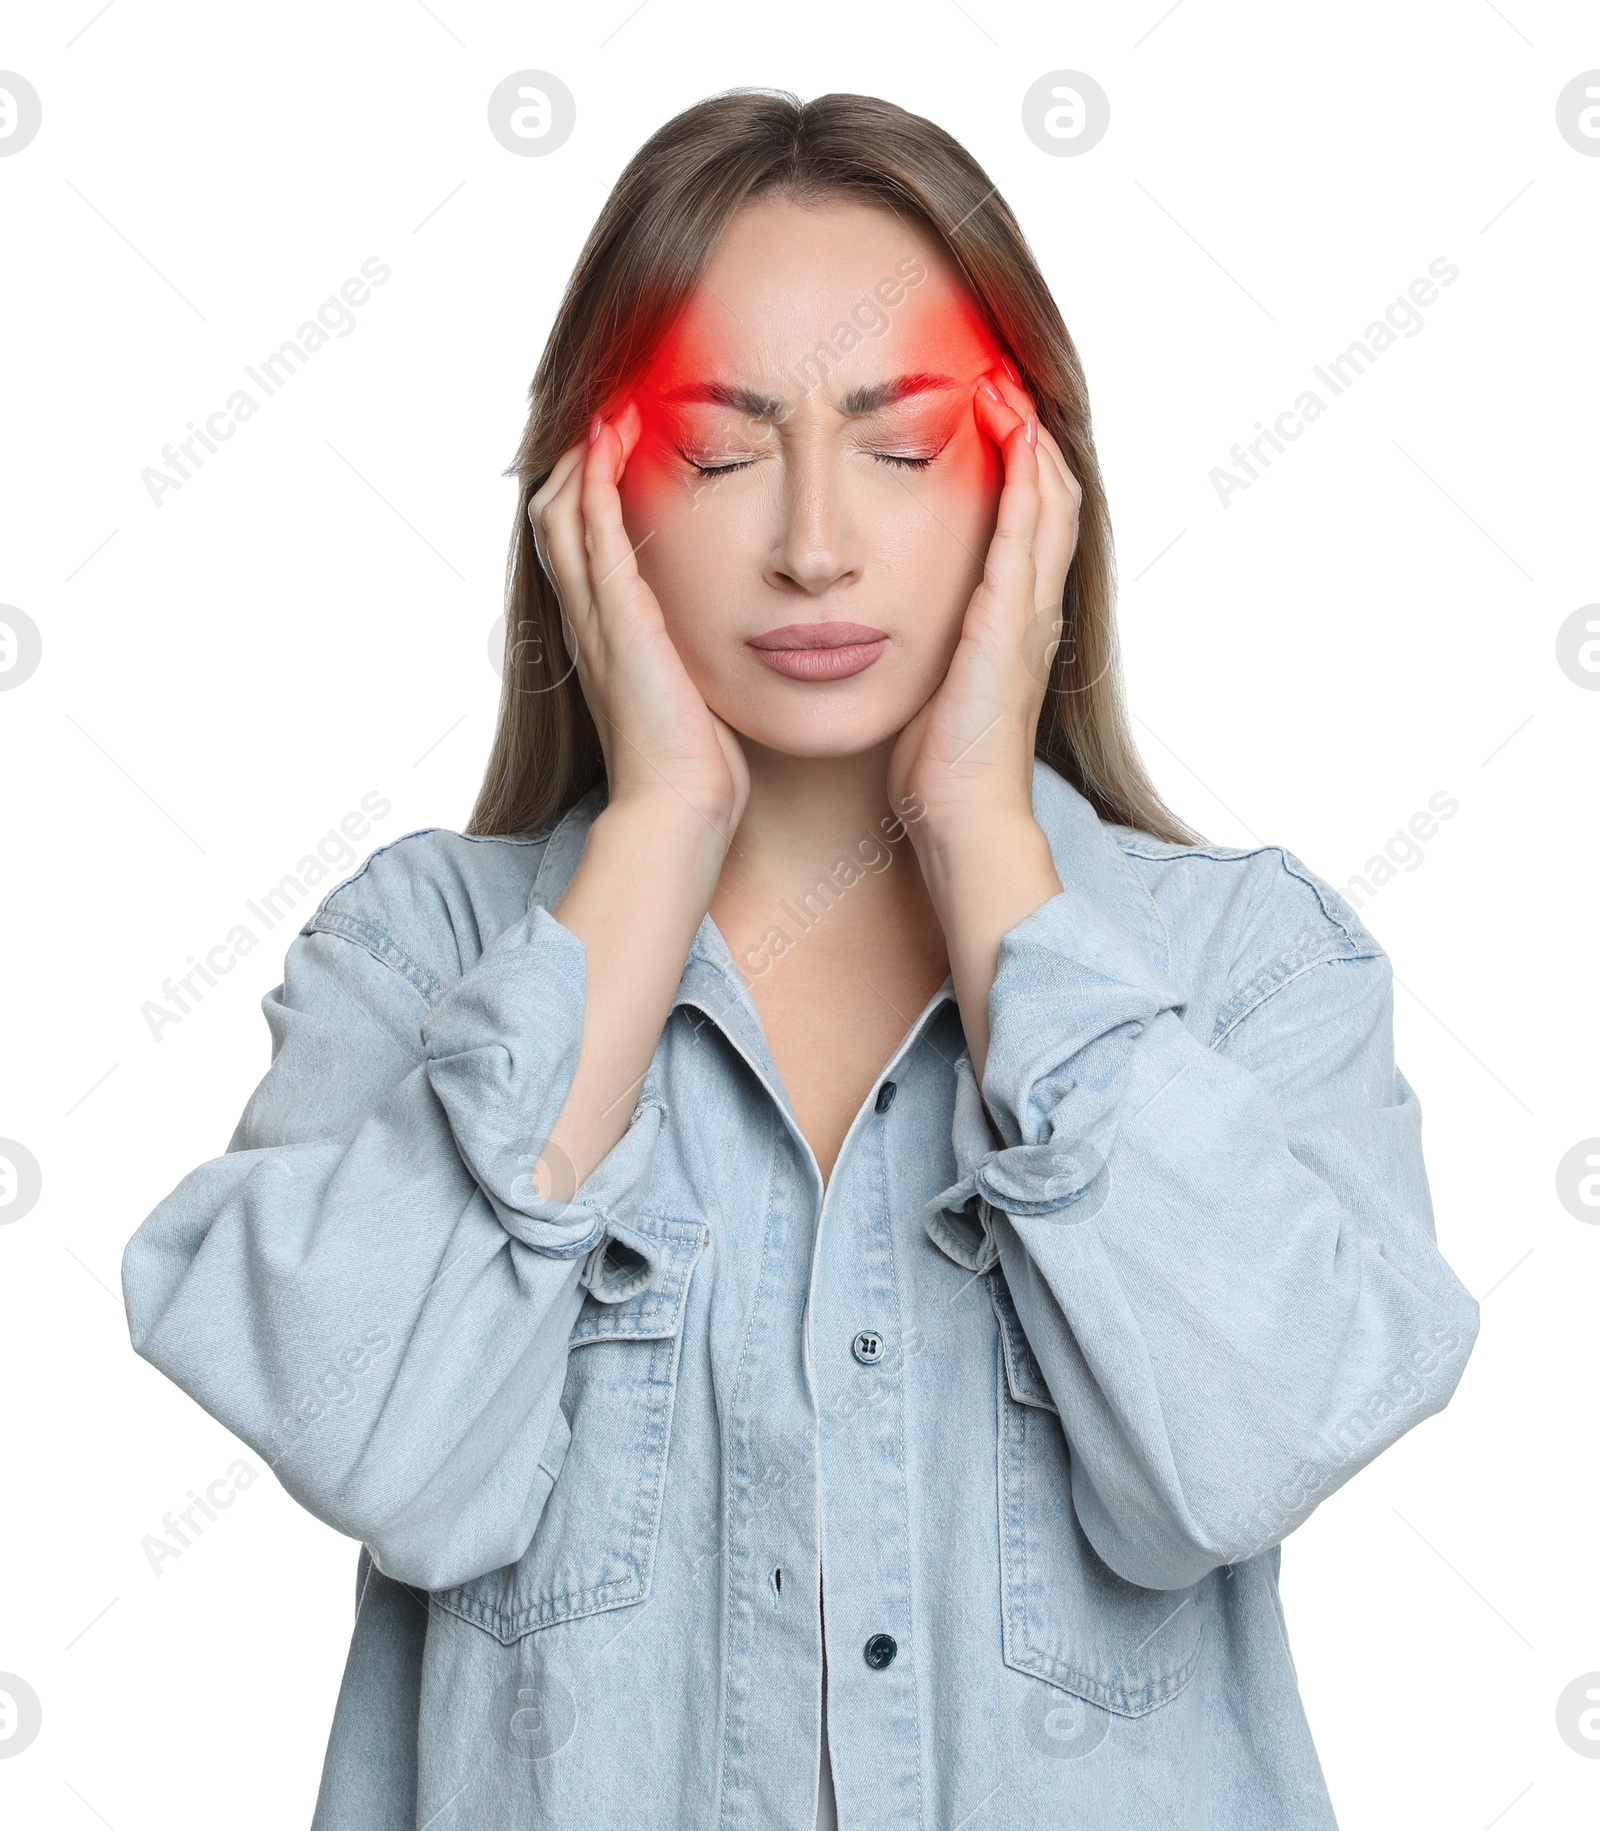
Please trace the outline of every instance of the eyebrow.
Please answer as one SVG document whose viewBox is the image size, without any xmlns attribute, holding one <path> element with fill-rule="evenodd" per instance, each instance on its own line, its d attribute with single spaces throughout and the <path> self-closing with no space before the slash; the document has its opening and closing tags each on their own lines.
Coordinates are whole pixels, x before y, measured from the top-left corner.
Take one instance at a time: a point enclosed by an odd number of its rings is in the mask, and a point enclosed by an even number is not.
<svg viewBox="0 0 1600 1831">
<path fill-rule="evenodd" d="M 959 387 L 955 378 L 940 373 L 914 372 L 852 390 L 837 402 L 839 411 L 848 417 L 865 417 L 907 398 L 926 392 Z M 682 385 L 662 397 L 666 402 L 722 405 L 756 419 L 780 418 L 784 406 L 776 398 L 730 384 L 702 381 Z"/>
</svg>

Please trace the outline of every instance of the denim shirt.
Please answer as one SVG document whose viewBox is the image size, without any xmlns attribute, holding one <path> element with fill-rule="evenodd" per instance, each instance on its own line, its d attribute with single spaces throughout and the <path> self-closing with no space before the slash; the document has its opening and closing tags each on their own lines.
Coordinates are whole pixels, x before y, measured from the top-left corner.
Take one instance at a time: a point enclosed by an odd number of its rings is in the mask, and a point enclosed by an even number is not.
<svg viewBox="0 0 1600 1831">
<path fill-rule="evenodd" d="M 1477 1332 L 1477 1307 L 1436 1250 L 1415 1095 L 1393 1063 L 1389 962 L 1345 901 L 1283 849 L 1177 845 L 1100 821 L 1084 798 L 1041 762 L 1033 798 L 1064 888 L 1002 939 L 981 1095 L 949 981 L 918 1014 L 854 1119 L 827 1185 L 792 1113 L 744 979 L 707 916 L 625 1134 L 568 1202 L 538 1194 L 536 1159 L 569 1091 L 582 1037 L 586 950 L 552 915 L 604 797 L 596 790 L 546 833 L 492 839 L 427 828 L 378 849 L 305 922 L 264 1005 L 274 1056 L 225 1153 L 186 1174 L 130 1241 L 122 1268 L 133 1346 L 260 1455 L 311 1513 L 359 1542 L 354 1636 L 328 1748 L 313 1831 L 671 1826 L 722 1831 L 810 1831 L 816 1813 L 822 1676 L 841 1824 L 925 1831 L 1043 1823 L 1062 1831 L 1309 1831 L 1335 1822 L 1297 1689 L 1277 1588 L 1279 1543 L 1335 1488 L 1451 1396 Z"/>
</svg>

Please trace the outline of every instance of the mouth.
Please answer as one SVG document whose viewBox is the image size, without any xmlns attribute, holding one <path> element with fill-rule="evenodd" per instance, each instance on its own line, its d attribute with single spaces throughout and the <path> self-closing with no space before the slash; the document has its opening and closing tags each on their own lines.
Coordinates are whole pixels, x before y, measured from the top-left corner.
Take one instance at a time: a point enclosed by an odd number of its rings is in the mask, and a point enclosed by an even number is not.
<svg viewBox="0 0 1600 1831">
<path fill-rule="evenodd" d="M 841 680 L 856 675 L 872 665 L 889 647 L 888 633 L 875 627 L 851 622 L 830 621 L 790 624 L 749 639 L 747 645 L 763 665 L 791 679 L 816 682 Z"/>
</svg>

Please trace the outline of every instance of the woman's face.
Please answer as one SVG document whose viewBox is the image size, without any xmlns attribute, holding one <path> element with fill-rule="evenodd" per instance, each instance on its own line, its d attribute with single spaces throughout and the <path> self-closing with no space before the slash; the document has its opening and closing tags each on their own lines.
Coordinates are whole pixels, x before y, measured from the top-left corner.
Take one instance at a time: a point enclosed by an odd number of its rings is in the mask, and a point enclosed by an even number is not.
<svg viewBox="0 0 1600 1831">
<path fill-rule="evenodd" d="M 681 318 L 634 393 L 642 426 L 619 486 L 626 528 L 681 658 L 709 707 L 749 740 L 781 752 L 814 757 L 854 755 L 891 739 L 938 688 L 957 644 L 965 608 L 982 574 L 1003 474 L 1000 453 L 974 420 L 974 387 L 1002 358 L 948 257 L 925 233 L 870 205 L 840 201 L 810 208 L 773 198 L 748 204 L 732 221 Z"/>
</svg>

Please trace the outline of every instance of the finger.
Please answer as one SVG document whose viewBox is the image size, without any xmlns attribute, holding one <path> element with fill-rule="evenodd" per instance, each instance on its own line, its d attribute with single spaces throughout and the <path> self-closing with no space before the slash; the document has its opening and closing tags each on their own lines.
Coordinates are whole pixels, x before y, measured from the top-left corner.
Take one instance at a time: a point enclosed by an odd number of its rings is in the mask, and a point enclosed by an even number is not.
<svg viewBox="0 0 1600 1831">
<path fill-rule="evenodd" d="M 1035 404 L 1031 395 L 1023 385 L 1014 367 L 1007 358 L 1003 358 L 990 373 L 988 377 L 1011 408 L 1023 417 L 1036 412 Z"/>
<path fill-rule="evenodd" d="M 1041 424 L 1039 436 L 1039 453 L 1043 480 L 1039 531 L 1035 546 L 1040 599 L 1057 603 L 1077 548 L 1083 490 L 1055 439 Z"/>
<path fill-rule="evenodd" d="M 1029 392 L 1018 380 L 1009 359 L 1003 359 L 1002 364 L 990 377 L 1010 407 L 1024 417 L 1033 416 L 1037 426 L 1036 446 L 1040 452 L 1041 486 L 1049 492 L 1059 484 L 1070 493 L 1076 488 L 1076 482 L 1057 442 L 1039 418 L 1035 401 Z"/>
<path fill-rule="evenodd" d="M 548 476 L 529 500 L 528 511 L 535 528 L 539 526 L 539 518 L 545 508 L 558 492 L 568 477 L 581 461 L 587 448 L 588 441 L 584 440 L 568 448 L 558 459 Z"/>
<path fill-rule="evenodd" d="M 985 585 L 1024 622 L 1032 614 L 1035 579 L 1034 547 L 1038 528 L 1040 505 L 1039 469 L 1036 450 L 1028 443 L 1026 418 L 1005 402 L 997 386 L 981 380 L 974 394 L 978 420 L 1001 447 L 1006 467 L 998 505 L 995 529 L 985 567 Z"/>
<path fill-rule="evenodd" d="M 623 438 L 614 420 L 602 420 L 584 466 L 580 503 L 590 591 L 596 601 L 619 602 L 637 578 L 633 547 L 624 524 L 616 482 L 626 455 Z"/>
<path fill-rule="evenodd" d="M 1076 547 L 1081 489 L 1053 435 L 1040 422 L 1037 437 L 1041 500 L 1034 549 L 1036 588 L 1042 610 L 1056 604 Z M 1014 412 L 1036 415 L 1036 406 L 1009 359 L 1004 359 L 991 379 Z"/>
<path fill-rule="evenodd" d="M 1082 491 L 1052 435 L 1041 424 L 1039 432 L 1038 458 L 1041 476 L 1041 502 L 1035 548 L 1038 593 L 1042 604 L 1057 602 L 1077 544 Z"/>
<path fill-rule="evenodd" d="M 556 572 L 551 553 L 547 522 L 552 506 L 578 471 L 587 443 L 571 447 L 560 458 L 548 477 L 530 499 L 527 508 L 537 556 L 547 576 L 559 595 L 562 590 L 562 582 Z"/>
<path fill-rule="evenodd" d="M 564 586 L 555 569 L 546 523 L 550 510 L 574 475 L 580 471 L 587 442 L 570 448 L 561 456 L 545 481 L 529 500 L 528 512 L 536 553 L 547 576 L 560 597 Z"/>
<path fill-rule="evenodd" d="M 616 478 L 619 482 L 625 472 L 627 463 L 639 439 L 642 429 L 642 416 L 635 399 L 629 396 L 615 417 L 613 423 L 621 443 L 621 451 L 616 470 Z"/>
<path fill-rule="evenodd" d="M 538 524 L 538 535 L 542 541 L 545 564 L 565 605 L 574 611 L 586 610 L 588 593 L 582 519 L 580 506 L 584 467 L 581 461 L 566 476 L 557 492 L 544 506 Z"/>
<path fill-rule="evenodd" d="M 990 376 L 1005 400 L 1015 411 L 1023 415 L 1033 414 L 1037 418 L 1037 406 L 1032 396 L 1022 382 L 1014 364 L 1009 357 L 1002 357 L 1001 362 Z M 1077 482 L 1059 444 L 1040 419 L 1038 425 L 1038 448 L 1048 454 L 1049 462 L 1041 461 L 1042 478 L 1046 487 L 1050 487 L 1058 476 L 1071 493 L 1077 491 Z"/>
<path fill-rule="evenodd" d="M 1003 367 L 997 365 L 979 379 L 975 396 L 975 406 L 989 409 L 992 421 L 991 434 L 1003 443 L 1004 432 L 1008 432 L 1014 423 L 1024 424 L 1034 411 L 1031 399 L 1006 373 Z M 1003 432 L 995 433 L 994 427 L 1003 428 Z"/>
<path fill-rule="evenodd" d="M 1052 482 L 1058 482 L 1065 494 L 1076 502 L 1081 498 L 1081 486 L 1059 443 L 1041 421 L 1039 431 L 1039 449 L 1043 458 L 1048 460 L 1046 467 L 1047 475 L 1052 475 Z"/>
</svg>

